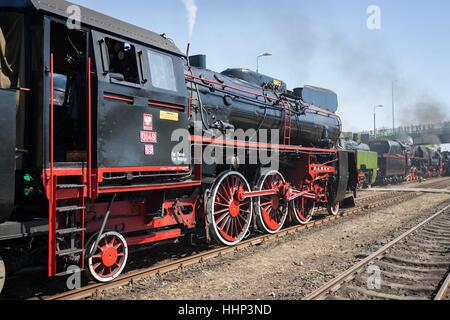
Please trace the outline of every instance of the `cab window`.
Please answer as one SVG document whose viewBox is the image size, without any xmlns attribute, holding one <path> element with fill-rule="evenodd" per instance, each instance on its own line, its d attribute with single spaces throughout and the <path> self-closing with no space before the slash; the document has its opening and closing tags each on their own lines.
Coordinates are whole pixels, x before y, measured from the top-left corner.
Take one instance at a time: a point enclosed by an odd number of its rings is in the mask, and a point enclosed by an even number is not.
<svg viewBox="0 0 450 320">
<path fill-rule="evenodd" d="M 104 38 L 107 46 L 109 62 L 109 67 L 108 71 L 110 74 L 114 74 L 123 76 L 123 81 L 126 82 L 136 84 L 140 84 L 139 71 L 137 61 L 136 50 L 134 46 L 128 43 L 116 40 L 109 38 Z"/>
<path fill-rule="evenodd" d="M 174 65 L 172 57 L 164 54 L 149 50 L 148 53 L 148 57 L 150 69 L 151 78 L 152 86 L 156 88 L 171 91 L 177 91 L 177 82 L 175 74 Z"/>
</svg>

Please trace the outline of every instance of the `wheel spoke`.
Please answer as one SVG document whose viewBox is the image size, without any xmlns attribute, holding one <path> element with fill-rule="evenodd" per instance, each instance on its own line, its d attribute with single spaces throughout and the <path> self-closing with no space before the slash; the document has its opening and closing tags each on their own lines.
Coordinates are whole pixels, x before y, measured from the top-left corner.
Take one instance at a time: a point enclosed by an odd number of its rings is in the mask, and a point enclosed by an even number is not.
<svg viewBox="0 0 450 320">
<path fill-rule="evenodd" d="M 225 209 L 223 209 L 215 212 L 214 215 L 215 216 L 220 215 L 224 213 L 228 213 L 229 212 L 229 208 L 228 207 Z"/>
<path fill-rule="evenodd" d="M 233 223 L 236 235 L 237 238 L 240 234 L 242 230 L 238 228 L 237 219 L 233 219 Z"/>
<path fill-rule="evenodd" d="M 229 206 L 229 202 L 228 204 L 226 203 L 217 202 L 216 200 L 215 205 L 216 205 L 228 208 Z"/>
<path fill-rule="evenodd" d="M 225 215 L 225 218 L 220 221 L 222 223 L 217 223 L 217 226 L 221 228 L 221 229 L 225 231 L 226 230 L 224 230 L 228 223 L 228 222 L 231 218 L 231 216 L 229 215 Z"/>
<path fill-rule="evenodd" d="M 224 227 L 222 229 L 226 234 L 230 234 L 229 231 L 231 222 L 230 224 L 230 220 L 232 219 L 231 216 L 228 216 L 228 220 L 227 218 L 225 224 L 224 222 Z"/>
<path fill-rule="evenodd" d="M 243 230 L 244 228 L 244 224 L 243 226 L 240 220 L 240 217 L 242 220 L 242 218 L 239 214 L 236 219 L 237 226 L 238 226 L 240 230 Z"/>
<path fill-rule="evenodd" d="M 224 214 L 216 220 L 216 224 L 218 225 L 227 217 L 229 217 L 229 215 L 230 214 L 226 213 Z"/>
<path fill-rule="evenodd" d="M 228 196 L 228 198 L 224 195 L 223 194 L 218 192 L 217 195 L 218 195 L 218 199 L 214 202 L 218 203 L 216 202 L 221 203 L 217 200 L 221 200 L 223 201 L 225 205 L 229 205 L 231 202 L 231 200 Z"/>
<path fill-rule="evenodd" d="M 95 270 L 99 268 L 98 267 L 102 265 L 102 263 L 98 263 L 94 265 L 93 266 L 94 271 Z"/>
<path fill-rule="evenodd" d="M 248 210 L 240 209 L 241 214 L 242 213 L 246 213 L 244 214 L 248 215 L 250 214 L 250 211 Z"/>
<path fill-rule="evenodd" d="M 231 199 L 233 198 L 233 189 L 231 185 L 230 184 L 229 180 L 227 180 L 224 185 L 224 187 L 227 192 L 228 198 Z"/>
</svg>

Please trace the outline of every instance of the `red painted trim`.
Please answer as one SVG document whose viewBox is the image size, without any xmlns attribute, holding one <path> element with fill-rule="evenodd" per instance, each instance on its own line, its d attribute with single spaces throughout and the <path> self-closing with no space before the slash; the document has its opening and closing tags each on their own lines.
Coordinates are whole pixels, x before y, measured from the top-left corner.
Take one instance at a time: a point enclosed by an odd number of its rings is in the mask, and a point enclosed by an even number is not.
<svg viewBox="0 0 450 320">
<path fill-rule="evenodd" d="M 222 145 L 231 146 L 245 148 L 270 149 L 290 151 L 312 152 L 323 153 L 335 153 L 339 152 L 335 149 L 330 149 L 308 148 L 298 146 L 284 145 L 274 144 L 256 143 L 240 141 L 231 141 L 219 139 L 208 138 L 204 138 L 197 136 L 190 136 L 190 141 L 199 143 Z"/>
<path fill-rule="evenodd" d="M 275 190 L 263 190 L 261 191 L 247 192 L 243 193 L 242 197 L 242 201 L 248 199 L 248 198 L 252 198 L 266 196 L 277 195 L 279 191 Z"/>
<path fill-rule="evenodd" d="M 126 238 L 127 244 L 130 246 L 140 245 L 158 242 L 163 240 L 174 239 L 179 238 L 182 234 L 180 229 L 173 229 L 175 230 L 171 230 L 159 232 L 149 235 L 146 235 L 129 238 Z"/>
<path fill-rule="evenodd" d="M 180 111 L 184 111 L 185 109 L 185 107 L 178 106 L 174 105 L 172 105 L 156 102 L 151 101 L 147 103 L 149 104 L 147 105 L 154 107 L 161 107 L 165 108 L 178 110 Z"/>
<path fill-rule="evenodd" d="M 99 168 L 98 170 L 99 174 L 110 173 L 134 172 L 163 172 L 184 171 L 188 171 L 190 170 L 189 166 L 153 166 L 151 167 L 126 167 L 104 168 Z"/>
<path fill-rule="evenodd" d="M 194 181 L 192 182 L 174 183 L 170 184 L 154 185 L 143 186 L 115 187 L 104 187 L 99 189 L 99 194 L 121 193 L 130 192 L 152 191 L 168 189 L 178 189 L 192 187 L 196 187 L 201 186 L 202 182 L 200 181 Z"/>
<path fill-rule="evenodd" d="M 81 189 L 64 189 L 56 190 L 56 200 L 62 200 L 79 199 L 82 197 L 86 197 L 87 195 L 87 193 L 85 187 L 84 189 L 79 188 Z"/>
<path fill-rule="evenodd" d="M 50 172 L 48 188 L 50 188 L 49 197 L 48 220 L 49 229 L 48 230 L 48 276 L 51 277 L 56 274 L 56 202 L 55 198 L 56 190 L 56 179 L 53 174 L 54 168 L 54 56 L 51 52 L 50 59 L 50 120 L 49 152 Z"/>
<path fill-rule="evenodd" d="M 82 176 L 86 174 L 86 168 L 80 168 L 54 168 L 53 173 L 54 176 Z M 51 174 L 49 169 L 46 169 L 45 172 L 46 175 L 50 175 Z"/>
<path fill-rule="evenodd" d="M 51 189 L 51 194 L 49 202 L 48 215 L 48 276 L 51 277 L 56 275 L 56 205 L 56 200 L 54 196 L 56 193 L 56 177 L 51 177 L 51 181 L 49 185 Z"/>
<path fill-rule="evenodd" d="M 53 176 L 54 160 L 54 57 L 53 52 L 50 57 L 50 135 L 49 140 L 50 148 L 50 174 L 52 178 Z"/>
<path fill-rule="evenodd" d="M 104 99 L 116 101 L 125 102 L 129 104 L 134 104 L 134 99 L 121 97 L 110 95 L 106 95 L 105 93 L 104 98 Z"/>
</svg>

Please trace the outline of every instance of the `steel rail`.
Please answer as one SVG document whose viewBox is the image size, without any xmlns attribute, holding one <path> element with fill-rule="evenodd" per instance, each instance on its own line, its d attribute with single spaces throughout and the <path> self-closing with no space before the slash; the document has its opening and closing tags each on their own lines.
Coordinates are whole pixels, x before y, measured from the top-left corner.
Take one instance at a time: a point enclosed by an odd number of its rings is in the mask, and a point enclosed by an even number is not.
<svg viewBox="0 0 450 320">
<path fill-rule="evenodd" d="M 442 285 L 440 289 L 436 295 L 434 300 L 439 301 L 439 300 L 443 300 L 447 297 L 449 296 L 450 292 L 450 272 Z"/>
<path fill-rule="evenodd" d="M 234 247 L 222 247 L 203 252 L 190 257 L 184 258 L 161 265 L 128 273 L 120 277 L 112 283 L 102 284 L 93 284 L 77 289 L 52 296 L 40 298 L 46 300 L 79 300 L 91 297 L 100 293 L 128 285 L 140 280 L 154 276 L 160 276 L 167 273 L 181 270 L 186 267 L 202 263 L 206 261 L 233 253 L 237 253 L 245 249 L 266 243 L 267 241 L 278 239 L 320 226 L 344 217 L 352 216 L 361 213 L 377 208 L 389 205 L 403 200 L 404 201 L 419 195 L 419 193 L 411 193 L 392 197 L 359 207 L 342 211 L 338 216 L 327 216 L 314 221 L 307 225 L 299 225 L 287 228 L 276 234 L 271 234 L 263 235 L 250 239 L 244 241 Z M 390 193 L 385 194 L 390 196 Z"/>
<path fill-rule="evenodd" d="M 443 209 L 436 213 L 427 219 L 395 239 L 386 245 L 381 248 L 377 251 L 363 260 L 353 266 L 353 267 L 342 273 L 335 278 L 316 290 L 305 297 L 301 300 L 316 300 L 331 290 L 338 285 L 344 283 L 347 279 L 351 277 L 360 270 L 372 262 L 385 253 L 395 245 L 413 233 L 429 223 L 450 209 L 450 204 Z"/>
</svg>

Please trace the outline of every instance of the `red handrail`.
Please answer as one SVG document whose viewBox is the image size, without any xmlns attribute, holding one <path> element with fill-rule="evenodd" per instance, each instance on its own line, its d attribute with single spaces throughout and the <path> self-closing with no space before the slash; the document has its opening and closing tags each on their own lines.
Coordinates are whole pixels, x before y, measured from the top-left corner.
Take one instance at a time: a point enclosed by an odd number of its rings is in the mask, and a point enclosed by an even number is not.
<svg viewBox="0 0 450 320">
<path fill-rule="evenodd" d="M 91 71 L 91 56 L 88 59 L 87 73 L 88 95 L 88 104 L 87 109 L 88 107 L 87 113 L 88 117 L 87 122 L 88 120 L 88 166 L 87 175 L 88 195 L 91 200 L 93 195 L 92 190 L 92 89 L 91 76 L 92 78 Z"/>
<path fill-rule="evenodd" d="M 56 207 L 55 194 L 56 190 L 55 181 L 53 174 L 54 166 L 54 56 L 51 52 L 50 59 L 50 108 L 49 112 L 50 114 L 50 121 L 49 125 L 50 129 L 49 144 L 49 158 L 50 174 L 47 178 L 48 188 L 51 190 L 48 193 L 49 201 L 48 222 L 49 226 L 48 231 L 48 276 L 54 276 L 56 272 L 56 262 L 55 258 L 56 250 Z"/>
<path fill-rule="evenodd" d="M 54 161 L 54 57 L 53 52 L 50 57 L 50 135 L 49 139 L 50 147 L 50 175 L 52 179 L 53 177 Z"/>
</svg>

